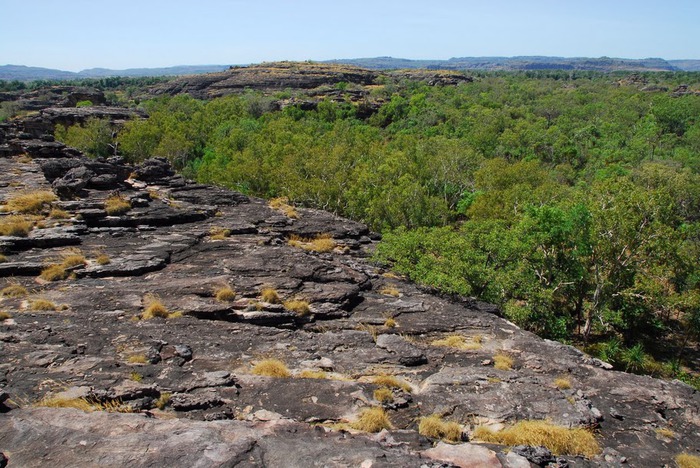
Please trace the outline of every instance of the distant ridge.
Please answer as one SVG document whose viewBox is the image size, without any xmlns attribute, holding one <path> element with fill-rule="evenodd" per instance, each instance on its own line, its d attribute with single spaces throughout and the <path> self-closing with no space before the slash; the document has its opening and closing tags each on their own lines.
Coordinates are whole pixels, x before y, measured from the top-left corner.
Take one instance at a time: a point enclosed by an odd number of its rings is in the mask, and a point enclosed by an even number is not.
<svg viewBox="0 0 700 468">
<path fill-rule="evenodd" d="M 667 60 L 660 58 L 632 59 L 603 57 L 596 58 L 577 57 L 518 56 L 514 57 L 461 57 L 444 60 L 418 60 L 389 57 L 338 59 L 319 62 L 352 65 L 375 70 L 400 69 L 471 70 L 498 71 L 551 70 L 574 70 L 608 72 L 619 71 L 700 71 L 700 60 L 691 59 L 677 60 Z M 115 76 L 132 77 L 192 75 L 225 71 L 229 65 L 188 65 L 159 68 L 135 68 L 120 70 L 95 68 L 74 72 L 45 68 L 20 65 L 1 65 L 0 70 L 0 80 L 71 80 L 87 78 L 101 78 Z"/>
<path fill-rule="evenodd" d="M 0 69 L 0 80 L 18 80 L 22 81 L 41 80 L 71 80 L 89 78 L 100 78 L 116 76 L 129 77 L 164 76 L 172 76 L 189 75 L 224 71 L 229 65 L 188 65 L 159 68 L 136 68 L 120 70 L 116 70 L 101 68 L 95 68 L 74 72 L 38 67 L 30 67 L 22 65 L 2 65 Z"/>
</svg>

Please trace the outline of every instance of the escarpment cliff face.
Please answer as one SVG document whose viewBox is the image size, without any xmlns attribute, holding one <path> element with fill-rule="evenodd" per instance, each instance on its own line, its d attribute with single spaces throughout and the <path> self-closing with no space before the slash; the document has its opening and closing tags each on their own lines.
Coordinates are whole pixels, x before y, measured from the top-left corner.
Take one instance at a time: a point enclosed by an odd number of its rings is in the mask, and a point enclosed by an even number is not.
<svg viewBox="0 0 700 468">
<path fill-rule="evenodd" d="M 612 371 L 609 366 L 566 345 L 541 339 L 498 317 L 496 308 L 473 300 L 453 301 L 438 297 L 374 265 L 368 258 L 378 237 L 361 224 L 320 211 L 290 206 L 282 200 L 269 202 L 226 190 L 194 183 L 174 173 L 165 160 L 154 158 L 135 168 L 118 159 L 91 160 L 45 135 L 32 135 L 18 122 L 0 126 L 1 263 L 0 384 L 0 461 L 11 466 L 389 466 L 400 467 L 501 466 L 671 466 L 676 455 L 700 448 L 700 396 L 689 385 Z M 496 429 L 524 420 L 546 420 L 560 426 L 592 429 L 602 450 L 582 456 L 552 454 L 548 449 L 523 446 L 515 448 L 477 441 L 477 426 Z M 436 414 L 459 427 L 450 437 L 418 428 L 421 418 Z M 360 417 L 367 408 L 383 408 L 389 423 Z"/>
</svg>

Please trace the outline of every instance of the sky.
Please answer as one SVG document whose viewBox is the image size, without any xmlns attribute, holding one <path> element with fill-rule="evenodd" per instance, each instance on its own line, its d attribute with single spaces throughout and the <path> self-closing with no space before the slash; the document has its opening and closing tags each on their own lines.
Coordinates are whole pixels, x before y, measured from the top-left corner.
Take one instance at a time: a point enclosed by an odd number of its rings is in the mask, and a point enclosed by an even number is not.
<svg viewBox="0 0 700 468">
<path fill-rule="evenodd" d="M 137 0 L 0 0 L 0 65 L 8 64 L 36 66 L 73 71 L 96 67 L 116 69 L 211 64 L 233 65 L 282 60 L 318 60 L 386 56 L 414 59 L 447 59 L 452 57 L 544 55 L 548 56 L 689 59 L 700 59 L 700 0 L 455 0 L 358 0 L 337 2 L 332 0 L 253 0 Z"/>
</svg>

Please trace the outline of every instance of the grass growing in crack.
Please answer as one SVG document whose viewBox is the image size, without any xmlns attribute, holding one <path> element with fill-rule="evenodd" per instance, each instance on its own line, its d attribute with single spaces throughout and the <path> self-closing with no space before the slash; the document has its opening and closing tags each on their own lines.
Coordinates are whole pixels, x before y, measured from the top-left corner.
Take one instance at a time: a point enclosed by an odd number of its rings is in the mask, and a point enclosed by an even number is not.
<svg viewBox="0 0 700 468">
<path fill-rule="evenodd" d="M 13 215 L 0 218 L 0 235 L 4 236 L 23 237 L 27 237 L 29 233 L 34 227 L 34 223 L 22 216 Z"/>
<path fill-rule="evenodd" d="M 585 429 L 577 428 L 573 429 L 555 425 L 546 421 L 521 421 L 510 427 L 497 432 L 481 426 L 474 429 L 473 438 L 483 441 L 513 446 L 519 445 L 544 446 L 556 455 L 582 455 L 590 458 L 601 452 L 600 446 L 592 433 Z"/>
<path fill-rule="evenodd" d="M 5 311 L 0 311 L 0 322 L 3 321 L 7 320 L 13 317 L 12 316 L 12 315 Z"/>
<path fill-rule="evenodd" d="M 293 300 L 285 301 L 283 304 L 285 308 L 289 310 L 294 312 L 300 316 L 308 316 L 311 312 L 308 302 L 303 300 L 295 299 Z"/>
<path fill-rule="evenodd" d="M 397 324 L 396 320 L 390 317 L 386 319 L 384 323 L 384 326 L 388 328 L 394 328 L 398 325 Z"/>
<path fill-rule="evenodd" d="M 0 263 L 4 263 L 7 262 L 7 257 L 5 255 L 1 254 L 0 255 Z"/>
<path fill-rule="evenodd" d="M 468 342 L 464 336 L 454 334 L 456 335 L 450 335 L 446 337 L 441 339 L 433 340 L 430 344 L 434 346 L 447 347 L 462 350 L 476 350 L 481 349 L 482 345 L 481 344 L 482 339 L 480 336 L 478 341 L 472 338 L 472 342 Z"/>
<path fill-rule="evenodd" d="M 229 286 L 223 286 L 218 288 L 214 290 L 215 299 L 220 302 L 230 302 L 236 300 L 236 292 Z"/>
<path fill-rule="evenodd" d="M 105 200 L 104 204 L 104 208 L 107 214 L 111 216 L 115 216 L 123 214 L 127 212 L 132 208 L 131 203 L 120 195 L 112 195 Z"/>
<path fill-rule="evenodd" d="M 111 263 L 111 259 L 107 254 L 101 253 L 103 254 L 99 254 L 96 258 L 96 262 L 97 264 L 102 266 L 107 265 Z"/>
<path fill-rule="evenodd" d="M 140 382 L 144 379 L 143 375 L 135 371 L 131 371 L 129 379 L 136 382 Z"/>
<path fill-rule="evenodd" d="M 288 245 L 308 251 L 323 253 L 331 252 L 337 245 L 331 234 L 320 234 L 313 238 L 306 238 L 295 235 L 289 236 Z"/>
<path fill-rule="evenodd" d="M 373 378 L 373 383 L 377 385 L 386 387 L 399 389 L 405 392 L 410 393 L 412 390 L 410 385 L 404 381 L 399 379 L 394 376 L 390 375 L 380 375 Z"/>
<path fill-rule="evenodd" d="M 50 191 L 35 191 L 33 192 L 28 192 L 14 196 L 8 200 L 5 206 L 5 211 L 10 211 L 27 214 L 37 214 L 41 212 L 45 206 L 47 206 L 57 199 L 56 195 Z"/>
<path fill-rule="evenodd" d="M 655 431 L 658 436 L 669 439 L 674 439 L 676 435 L 675 432 L 670 429 L 666 428 L 659 428 L 655 430 Z"/>
<path fill-rule="evenodd" d="M 282 301 L 278 293 L 275 288 L 269 287 L 264 287 L 261 291 L 261 300 L 268 303 L 273 304 L 281 304 Z"/>
<path fill-rule="evenodd" d="M 384 429 L 392 429 L 393 427 L 385 410 L 380 407 L 371 407 L 363 410 L 360 414 L 359 418 L 354 422 L 349 425 L 353 428 L 360 431 L 374 433 L 379 432 Z"/>
<path fill-rule="evenodd" d="M 148 363 L 148 361 L 147 357 L 143 354 L 133 354 L 135 355 L 131 355 L 127 358 L 127 362 L 133 364 L 144 364 Z"/>
<path fill-rule="evenodd" d="M 48 300 L 44 299 L 35 299 L 30 301 L 30 309 L 34 311 L 55 311 L 59 308 L 52 302 Z"/>
<path fill-rule="evenodd" d="M 253 367 L 251 372 L 256 375 L 271 377 L 290 377 L 291 373 L 285 364 L 281 361 L 277 359 L 265 359 L 256 363 Z"/>
<path fill-rule="evenodd" d="M 39 407 L 62 408 L 74 408 L 86 412 L 100 411 L 128 413 L 134 412 L 131 408 L 125 405 L 119 400 L 109 400 L 104 402 L 100 402 L 92 399 L 84 398 L 73 398 L 69 399 L 57 397 L 49 397 L 41 400 L 33 405 Z"/>
<path fill-rule="evenodd" d="M 458 423 L 454 422 L 444 421 L 439 415 L 435 414 L 430 416 L 421 418 L 418 427 L 420 434 L 430 438 L 453 442 L 460 442 L 462 439 L 462 428 Z"/>
<path fill-rule="evenodd" d="M 686 453 L 682 453 L 675 457 L 675 460 L 679 468 L 700 468 L 700 457 L 692 455 Z"/>
<path fill-rule="evenodd" d="M 78 251 L 72 251 L 74 252 L 69 252 L 63 255 L 61 265 L 64 269 L 68 269 L 80 266 L 86 265 L 87 261 L 84 255 Z"/>
<path fill-rule="evenodd" d="M 553 383 L 555 387 L 561 390 L 569 389 L 573 387 L 570 380 L 562 377 L 563 378 L 559 378 L 555 379 Z"/>
<path fill-rule="evenodd" d="M 394 398 L 393 392 L 390 388 L 386 387 L 380 387 L 373 392 L 373 398 L 377 401 L 381 403 L 389 403 L 393 402 Z"/>
<path fill-rule="evenodd" d="M 170 401 L 171 395 L 171 393 L 166 392 L 162 392 L 159 397 L 157 401 L 156 399 L 155 406 L 160 410 L 164 410 Z"/>
<path fill-rule="evenodd" d="M 49 217 L 53 219 L 66 219 L 70 218 L 70 214 L 66 211 L 62 209 L 56 208 L 52 208 L 49 214 Z"/>
<path fill-rule="evenodd" d="M 0 291 L 3 297 L 13 298 L 17 298 L 24 297 L 28 295 L 28 290 L 23 286 L 17 283 L 11 283 Z"/>
<path fill-rule="evenodd" d="M 494 368 L 500 370 L 511 370 L 514 363 L 512 358 L 506 354 L 502 353 L 498 353 L 493 356 Z"/>
</svg>

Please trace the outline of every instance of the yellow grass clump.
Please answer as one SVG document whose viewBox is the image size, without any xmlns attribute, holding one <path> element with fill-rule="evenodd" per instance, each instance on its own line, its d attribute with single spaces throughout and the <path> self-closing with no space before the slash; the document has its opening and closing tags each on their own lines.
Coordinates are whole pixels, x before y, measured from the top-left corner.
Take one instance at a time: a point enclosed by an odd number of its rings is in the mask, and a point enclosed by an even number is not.
<svg viewBox="0 0 700 468">
<path fill-rule="evenodd" d="M 53 264 L 43 269 L 40 274 L 40 278 L 46 281 L 56 281 L 65 279 L 68 277 L 68 273 L 65 268 L 65 267 L 59 264 Z"/>
<path fill-rule="evenodd" d="M 220 302 L 230 302 L 236 300 L 236 292 L 229 286 L 223 286 L 218 288 L 214 291 L 215 299 Z"/>
<path fill-rule="evenodd" d="M 330 234 L 320 234 L 313 238 L 306 238 L 295 235 L 289 236 L 288 245 L 308 251 L 323 253 L 331 252 L 337 245 L 337 244 Z"/>
<path fill-rule="evenodd" d="M 130 380 L 137 382 L 139 382 L 143 380 L 143 375 L 137 372 L 133 371 L 130 374 Z"/>
<path fill-rule="evenodd" d="M 262 301 L 272 304 L 278 304 L 283 303 L 277 291 L 273 288 L 269 287 L 266 287 L 261 290 L 261 297 Z"/>
<path fill-rule="evenodd" d="M 284 302 L 283 304 L 285 308 L 296 313 L 300 316 L 308 316 L 311 312 L 308 302 L 303 300 L 295 299 L 293 300 L 289 300 Z"/>
<path fill-rule="evenodd" d="M 23 286 L 19 284 L 15 283 L 11 283 L 0 291 L 2 296 L 12 298 L 18 298 L 23 297 L 28 295 L 28 290 Z"/>
<path fill-rule="evenodd" d="M 468 342 L 464 336 L 460 335 L 450 335 L 444 338 L 431 341 L 431 345 L 436 346 L 447 347 L 462 350 L 477 350 L 481 348 L 481 336 L 478 341 L 473 339 L 472 342 Z"/>
<path fill-rule="evenodd" d="M 107 254 L 101 253 L 103 254 L 99 254 L 96 258 L 96 263 L 103 266 L 111 263 L 111 259 Z"/>
<path fill-rule="evenodd" d="M 50 191 L 35 191 L 33 192 L 28 192 L 14 196 L 8 200 L 5 206 L 5 211 L 10 211 L 28 214 L 37 214 L 41 212 L 45 206 L 50 204 L 57 199 L 56 195 Z"/>
<path fill-rule="evenodd" d="M 326 379 L 329 377 L 328 376 L 325 372 L 321 371 L 316 371 L 307 369 L 302 371 L 301 371 L 298 376 L 298 377 L 302 378 L 313 379 Z"/>
<path fill-rule="evenodd" d="M 84 398 L 72 398 L 68 399 L 59 397 L 47 397 L 36 403 L 34 406 L 56 408 L 74 408 L 86 412 L 100 411 L 129 413 L 134 411 L 119 400 L 112 400 L 101 402 L 92 399 Z"/>
<path fill-rule="evenodd" d="M 686 453 L 682 453 L 677 456 L 675 460 L 679 468 L 700 468 L 700 456 L 691 455 Z"/>
<path fill-rule="evenodd" d="M 252 374 L 270 377 L 290 377 L 291 373 L 285 364 L 281 361 L 277 359 L 265 359 L 258 362 L 252 367 Z"/>
<path fill-rule="evenodd" d="M 573 386 L 572 385 L 569 379 L 565 378 L 561 377 L 563 378 L 558 378 L 553 381 L 555 387 L 562 390 L 569 389 Z"/>
<path fill-rule="evenodd" d="M 494 368 L 500 370 L 511 370 L 514 363 L 512 358 L 506 354 L 503 353 L 499 353 L 493 356 L 494 364 Z"/>
<path fill-rule="evenodd" d="M 30 306 L 31 310 L 36 311 L 56 311 L 58 308 L 54 303 L 48 300 L 44 299 L 35 299 L 30 301 Z"/>
<path fill-rule="evenodd" d="M 388 328 L 395 328 L 397 325 L 397 323 L 395 319 L 390 317 L 391 318 L 387 318 L 384 323 L 384 326 Z"/>
<path fill-rule="evenodd" d="M 170 312 L 160 299 L 156 295 L 148 294 L 144 299 L 145 308 L 141 315 L 141 319 L 147 320 L 152 319 L 158 317 L 163 318 L 167 318 L 170 316 Z"/>
<path fill-rule="evenodd" d="M 11 216 L 7 216 L 0 218 L 0 235 L 5 236 L 22 237 L 26 237 L 33 228 L 34 226 L 33 222 L 21 216 L 13 215 Z"/>
<path fill-rule="evenodd" d="M 386 295 L 395 297 L 399 297 L 400 293 L 400 291 L 394 286 L 385 286 L 378 290 L 379 294 Z"/>
<path fill-rule="evenodd" d="M 70 217 L 70 215 L 67 211 L 57 208 L 52 208 L 49 214 L 49 217 L 53 219 L 66 219 Z"/>
<path fill-rule="evenodd" d="M 394 395 L 391 389 L 387 387 L 380 387 L 373 392 L 374 399 L 381 403 L 391 403 L 394 399 Z"/>
<path fill-rule="evenodd" d="M 170 401 L 171 395 L 171 393 L 167 392 L 162 392 L 159 397 L 157 401 L 156 399 L 155 405 L 158 409 L 163 410 L 167 405 Z"/>
<path fill-rule="evenodd" d="M 4 321 L 8 319 L 12 318 L 11 314 L 5 311 L 0 311 L 0 321 Z"/>
<path fill-rule="evenodd" d="M 374 433 L 379 432 L 384 429 L 392 429 L 393 427 L 385 410 L 380 407 L 371 407 L 363 410 L 357 420 L 350 425 L 352 428 L 360 431 Z"/>
<path fill-rule="evenodd" d="M 135 355 L 131 355 L 127 358 L 127 362 L 133 364 L 144 364 L 148 363 L 148 361 L 147 357 L 143 354 L 133 354 Z"/>
<path fill-rule="evenodd" d="M 123 214 L 127 212 L 132 208 L 131 203 L 120 195 L 112 195 L 105 200 L 104 204 L 104 208 L 108 215 L 113 216 L 119 215 Z"/>
<path fill-rule="evenodd" d="M 4 263 L 7 262 L 7 257 L 5 255 L 1 254 L 0 255 L 0 263 Z"/>
<path fill-rule="evenodd" d="M 599 444 L 592 433 L 585 429 L 579 428 L 569 428 L 558 426 L 546 421 L 521 421 L 510 427 L 497 432 L 483 426 L 477 427 L 473 434 L 473 438 L 481 441 L 514 446 L 518 445 L 543 446 L 547 448 L 556 455 L 582 455 L 591 458 L 601 452 Z"/>
<path fill-rule="evenodd" d="M 64 269 L 69 269 L 74 267 L 83 266 L 88 262 L 85 257 L 82 253 L 75 251 L 63 254 L 61 265 Z"/>
<path fill-rule="evenodd" d="M 408 393 L 412 392 L 411 386 L 407 383 L 391 375 L 380 375 L 373 378 L 373 382 L 374 384 L 390 388 L 394 388 L 402 390 Z"/>
<path fill-rule="evenodd" d="M 293 206 L 289 204 L 289 199 L 286 197 L 278 197 L 270 200 L 268 204 L 274 210 L 282 212 L 287 217 L 295 219 L 300 218 L 297 212 Z"/>
<path fill-rule="evenodd" d="M 420 434 L 433 439 L 440 439 L 451 442 L 458 442 L 462 440 L 462 428 L 458 423 L 445 421 L 438 415 L 435 414 L 427 417 L 421 418 L 418 429 Z"/>
<path fill-rule="evenodd" d="M 209 232 L 211 240 L 222 240 L 226 238 L 230 237 L 231 233 L 230 229 L 226 229 L 221 227 L 212 227 Z"/>
</svg>

